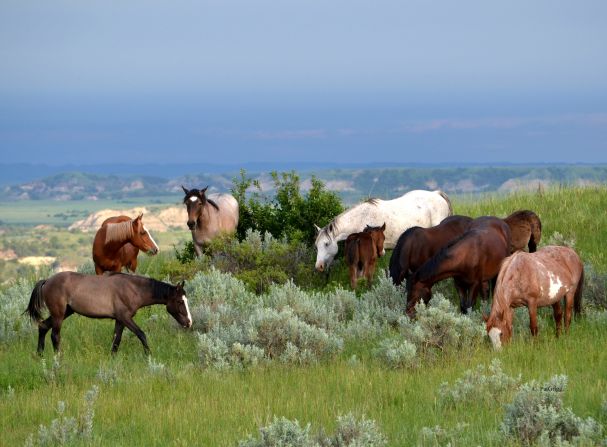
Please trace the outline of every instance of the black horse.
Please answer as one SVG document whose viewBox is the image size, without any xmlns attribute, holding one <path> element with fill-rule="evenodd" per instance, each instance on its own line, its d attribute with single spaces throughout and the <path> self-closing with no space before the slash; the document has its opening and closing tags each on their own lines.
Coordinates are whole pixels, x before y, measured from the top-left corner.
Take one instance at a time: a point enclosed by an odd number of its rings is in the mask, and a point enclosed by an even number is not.
<svg viewBox="0 0 607 447">
<path fill-rule="evenodd" d="M 132 319 L 139 308 L 155 304 L 164 304 L 171 315 L 184 327 L 191 327 L 192 321 L 182 282 L 176 286 L 141 276 L 113 273 L 97 276 L 85 275 L 72 272 L 61 272 L 45 280 L 39 281 L 35 286 L 25 313 L 39 326 L 38 353 L 43 353 L 46 333 L 52 329 L 51 338 L 55 352 L 60 349 L 60 331 L 64 319 L 75 313 L 92 318 L 115 318 L 115 328 L 112 352 L 114 353 L 118 350 L 124 326 L 135 333 L 142 343 L 146 354 L 150 352 L 145 334 Z M 41 313 L 44 306 L 51 312 L 49 317 L 43 321 Z"/>
</svg>

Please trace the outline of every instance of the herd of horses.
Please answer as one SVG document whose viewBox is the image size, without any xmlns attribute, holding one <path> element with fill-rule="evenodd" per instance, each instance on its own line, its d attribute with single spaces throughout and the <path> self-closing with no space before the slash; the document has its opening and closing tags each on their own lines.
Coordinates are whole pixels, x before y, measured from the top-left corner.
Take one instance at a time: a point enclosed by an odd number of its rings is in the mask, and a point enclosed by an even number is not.
<svg viewBox="0 0 607 447">
<path fill-rule="evenodd" d="M 357 288 L 357 279 L 363 276 L 371 283 L 378 258 L 385 254 L 385 248 L 393 248 L 388 273 L 395 285 L 406 284 L 406 314 L 414 319 L 416 304 L 430 301 L 432 287 L 439 281 L 452 277 L 459 297 L 461 313 L 474 309 L 479 293 L 485 300 L 493 289 L 493 298 L 490 315 L 485 316 L 487 334 L 497 350 L 511 338 L 514 307 L 527 306 L 529 313 L 531 334 L 537 335 L 537 308 L 551 305 L 553 309 L 557 336 L 560 332 L 563 313 L 560 301 L 565 298 L 565 329 L 569 328 L 572 312 L 580 313 L 584 275 L 583 264 L 575 251 L 567 247 L 549 246 L 536 250 L 541 238 L 541 220 L 532 210 L 519 210 L 502 219 L 494 216 L 471 217 L 454 215 L 450 199 L 441 191 L 414 190 L 392 200 L 370 199 L 343 212 L 322 228 L 316 226 L 316 269 L 321 272 L 328 269 L 338 251 L 338 242 L 345 240 L 344 251 L 352 288 Z M 135 333 L 149 354 L 149 347 L 144 332 L 134 323 L 133 316 L 142 307 L 161 303 L 182 327 L 191 327 L 192 322 L 183 282 L 177 286 L 136 275 L 120 273 L 125 269 L 135 273 L 139 251 L 154 255 L 160 249 L 139 217 L 115 216 L 104 221 L 94 237 L 92 252 L 96 275 L 62 272 L 35 284 L 26 312 L 39 326 L 38 352 L 43 352 L 45 336 L 50 329 L 54 349 L 60 348 L 60 332 L 63 321 L 74 312 L 92 318 L 111 318 L 116 320 L 112 352 L 117 352 L 124 327 Z M 236 232 L 239 210 L 237 200 L 229 194 L 206 194 L 207 189 L 188 189 L 182 186 L 188 215 L 187 225 L 191 232 L 196 254 L 200 256 L 205 245 L 219 234 Z M 43 320 L 42 311 L 45 306 L 51 315 Z"/>
</svg>

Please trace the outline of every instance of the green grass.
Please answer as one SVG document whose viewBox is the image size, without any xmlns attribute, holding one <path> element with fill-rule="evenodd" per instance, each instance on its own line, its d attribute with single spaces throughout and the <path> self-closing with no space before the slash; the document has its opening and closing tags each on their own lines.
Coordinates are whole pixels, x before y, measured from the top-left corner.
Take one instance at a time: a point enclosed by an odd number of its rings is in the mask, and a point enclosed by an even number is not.
<svg viewBox="0 0 607 447">
<path fill-rule="evenodd" d="M 116 209 L 130 208 L 138 206 L 159 207 L 177 204 L 178 200 L 171 197 L 141 197 L 117 200 L 80 200 L 66 201 L 44 200 L 0 201 L 0 225 L 15 225 L 34 226 L 43 224 L 67 227 L 77 220 L 82 219 L 94 212 L 107 208 Z"/>
<path fill-rule="evenodd" d="M 545 311 L 539 337 L 533 341 L 526 330 L 501 352 L 495 353 L 487 343 L 474 351 L 442 356 L 416 369 L 393 371 L 378 363 L 372 356 L 373 344 L 348 345 L 338 358 L 329 362 L 307 367 L 273 365 L 244 371 L 209 371 L 198 368 L 195 334 L 176 328 L 160 306 L 141 311 L 137 319 L 148 336 L 154 361 L 166 364 L 165 373 L 154 374 L 150 371 L 140 343 L 131 333 L 126 332 L 119 354 L 114 358 L 109 355 L 113 322 L 74 316 L 67 320 L 62 331 L 64 349 L 57 381 L 49 382 L 43 377 L 40 360 L 34 353 L 37 336 L 33 328 L 29 336 L 0 346 L 0 445 L 22 445 L 29 434 L 35 434 L 40 424 L 48 425 L 55 416 L 57 401 L 67 401 L 67 415 L 74 415 L 83 408 L 83 395 L 94 383 L 100 386 L 91 445 L 192 445 L 231 446 L 271 421 L 274 415 L 311 423 L 313 431 L 323 428 L 332 432 L 336 416 L 350 412 L 376 420 L 392 446 L 418 445 L 421 427 L 439 425 L 450 429 L 460 422 L 469 424 L 455 445 L 501 446 L 505 444 L 496 435 L 505 410 L 500 402 L 476 402 L 457 409 L 442 407 L 438 401 L 438 388 L 442 382 L 454 383 L 466 370 L 499 358 L 507 372 L 514 375 L 521 373 L 524 381 L 534 379 L 545 380 L 555 374 L 567 374 L 570 382 L 563 401 L 580 417 L 592 416 L 607 427 L 607 415 L 600 407 L 607 398 L 607 326 L 585 319 L 573 322 L 570 333 L 557 340 L 553 333 L 553 324 Z M 533 209 L 543 221 L 543 242 L 557 231 L 567 238 L 573 238 L 584 260 L 604 272 L 607 266 L 604 247 L 607 240 L 607 188 L 550 190 L 540 193 L 479 197 L 454 197 L 455 213 L 477 216 L 489 214 L 503 216 L 522 208 Z M 143 268 L 155 276 L 162 276 L 164 263 L 173 262 L 168 258 L 147 258 Z M 118 380 L 116 384 L 104 384 L 96 377 L 100 368 L 116 369 Z M 348 285 L 344 268 L 330 275 L 329 283 Z M 46 365 L 52 364 L 52 352 L 47 338 Z M 354 352 L 360 360 L 357 365 L 348 361 Z M 15 390 L 13 397 L 6 391 L 10 385 Z M 149 319 L 152 313 L 159 313 L 160 319 Z M 385 268 L 387 257 L 381 260 Z"/>
<path fill-rule="evenodd" d="M 332 430 L 336 415 L 353 412 L 376 420 L 393 445 L 413 445 L 418 443 L 422 426 L 454 427 L 458 422 L 469 423 L 458 445 L 502 445 L 495 435 L 503 415 L 502 405 L 497 403 L 474 403 L 459 409 L 442 407 L 437 401 L 437 391 L 442 381 L 453 383 L 466 370 L 499 358 L 509 374 L 523 373 L 523 380 L 537 379 L 544 380 L 557 373 L 567 374 L 570 380 L 564 401 L 579 415 L 594 417 L 605 423 L 600 407 L 607 394 L 607 382 L 600 372 L 607 370 L 607 332 L 604 327 L 588 321 L 574 322 L 570 334 L 556 340 L 550 327 L 535 340 L 526 335 L 520 336 L 500 353 L 493 352 L 488 344 L 466 355 L 447 355 L 413 370 L 390 371 L 367 356 L 353 367 L 348 361 L 347 354 L 330 363 L 307 367 L 274 366 L 243 371 L 209 372 L 197 367 L 194 334 L 177 329 L 164 316 L 154 321 L 145 318 L 152 312 L 165 312 L 160 307 L 142 312 L 139 319 L 150 340 L 154 361 L 166 364 L 166 372 L 159 374 L 150 373 L 139 341 L 130 333 L 126 335 L 118 355 L 111 359 L 109 353 L 113 324 L 74 316 L 66 322 L 62 335 L 64 350 L 57 381 L 50 384 L 43 378 L 40 359 L 34 353 L 35 335 L 0 349 L 0 430 L 3 434 L 3 445 L 21 445 L 30 433 L 35 433 L 39 424 L 48 425 L 56 415 L 54 410 L 59 399 L 67 402 L 69 416 L 81 410 L 83 394 L 97 382 L 101 390 L 96 407 L 93 445 L 233 445 L 278 415 Z M 116 369 L 118 380 L 116 384 L 102 384 L 96 376 L 100 367 Z M 13 398 L 8 398 L 5 391 L 9 385 L 16 390 Z M 52 364 L 52 354 L 47 345 L 46 364 Z"/>
</svg>

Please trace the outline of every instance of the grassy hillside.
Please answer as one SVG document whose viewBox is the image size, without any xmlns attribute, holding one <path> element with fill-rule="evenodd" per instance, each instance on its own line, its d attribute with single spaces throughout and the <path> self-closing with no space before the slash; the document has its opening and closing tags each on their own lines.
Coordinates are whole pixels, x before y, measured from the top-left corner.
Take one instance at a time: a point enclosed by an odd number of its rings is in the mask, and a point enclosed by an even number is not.
<svg viewBox="0 0 607 447">
<path fill-rule="evenodd" d="M 523 312 L 518 316 L 514 341 L 500 352 L 493 351 L 485 337 L 461 348 L 435 349 L 417 357 L 417 362 L 403 369 L 392 369 L 377 354 L 382 339 L 400 339 L 400 332 L 388 325 L 374 332 L 354 316 L 351 321 L 327 322 L 329 337 L 344 337 L 343 347 L 331 356 L 299 364 L 275 359 L 257 366 L 213 368 L 203 362 L 201 343 L 194 332 L 179 329 L 160 306 L 142 310 L 136 319 L 149 338 L 153 359 L 146 359 L 137 338 L 126 332 L 119 354 L 113 359 L 108 356 L 114 323 L 75 316 L 66 321 L 62 333 L 64 352 L 55 364 L 48 339 L 43 361 L 34 354 L 37 333 L 9 306 L 27 301 L 31 289 L 25 288 L 0 296 L 1 328 L 11 327 L 12 320 L 21 322 L 14 336 L 0 337 L 0 430 L 3 445 L 22 445 L 30 434 L 38 440 L 38 425 L 49 426 L 57 417 L 57 401 L 65 401 L 65 416 L 78 416 L 85 412 L 83 397 L 94 384 L 99 387 L 91 439 L 76 441 L 74 445 L 196 445 L 233 446 L 280 415 L 310 425 L 313 430 L 333 431 L 336 417 L 350 412 L 375 420 L 391 446 L 412 445 L 476 445 L 491 446 L 520 445 L 516 440 L 502 438 L 499 433 L 506 406 L 514 398 L 514 389 L 483 399 L 476 394 L 462 405 L 446 405 L 440 398 L 441 383 L 448 382 L 450 387 L 469 369 L 500 359 L 505 373 L 513 377 L 521 373 L 523 383 L 533 379 L 544 381 L 556 374 L 568 375 L 568 386 L 561 394 L 565 405 L 582 418 L 590 417 L 607 427 L 607 383 L 603 372 L 607 370 L 607 315 L 590 309 L 582 319 L 573 322 L 570 333 L 556 340 L 550 312 L 541 312 L 539 337 L 533 341 L 528 333 Z M 549 190 L 541 194 L 454 198 L 454 209 L 459 214 L 504 216 L 519 208 L 536 210 L 543 222 L 543 239 L 573 239 L 585 262 L 603 273 L 607 267 L 603 248 L 607 239 L 607 188 Z M 234 317 L 245 289 L 221 278 L 212 284 L 203 274 L 190 282 L 189 297 L 194 308 L 196 332 Z M 332 311 L 350 315 L 349 306 L 365 308 L 372 299 L 389 301 L 399 295 L 380 282 L 369 292 L 356 297 L 343 291 L 314 293 L 282 288 L 264 299 L 267 303 L 280 301 L 277 297 L 285 295 L 300 314 L 309 313 L 308 320 L 329 318 L 327 303 L 336 303 Z M 142 269 L 162 279 L 171 258 L 148 258 Z M 421 428 L 439 425 L 448 432 L 440 443 L 423 437 Z M 344 269 L 338 265 L 328 283 L 348 285 Z M 390 310 L 385 307 L 386 318 L 397 318 L 398 305 Z M 366 312 L 379 320 L 377 309 L 370 305 Z M 480 328 L 480 318 L 475 314 L 469 324 Z"/>
</svg>

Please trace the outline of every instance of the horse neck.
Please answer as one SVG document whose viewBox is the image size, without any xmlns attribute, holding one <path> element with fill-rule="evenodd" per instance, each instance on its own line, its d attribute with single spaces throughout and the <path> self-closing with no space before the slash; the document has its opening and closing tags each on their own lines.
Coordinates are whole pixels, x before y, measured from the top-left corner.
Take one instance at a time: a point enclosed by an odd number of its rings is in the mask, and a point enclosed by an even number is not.
<svg viewBox="0 0 607 447">
<path fill-rule="evenodd" d="M 360 218 L 364 216 L 365 214 L 366 207 L 373 206 L 377 206 L 366 203 L 362 203 L 353 208 L 342 213 L 335 217 L 332 222 L 337 231 L 332 236 L 336 241 L 340 241 L 346 239 L 348 235 L 361 231 Z M 366 222 L 363 227 L 367 224 Z"/>
<path fill-rule="evenodd" d="M 441 280 L 454 276 L 455 273 L 457 273 L 457 269 L 452 265 L 453 261 L 452 257 L 447 254 L 447 255 L 436 262 L 433 262 L 435 258 L 430 258 L 425 264 L 420 267 L 416 274 L 418 281 L 428 286 L 430 286 Z"/>
<path fill-rule="evenodd" d="M 105 234 L 103 236 L 103 248 L 104 252 L 109 253 L 116 253 L 126 244 L 131 242 L 132 238 L 132 233 L 128 234 L 125 232 L 120 238 L 107 241 L 107 236 L 108 229 L 106 226 L 105 230 Z"/>
</svg>

